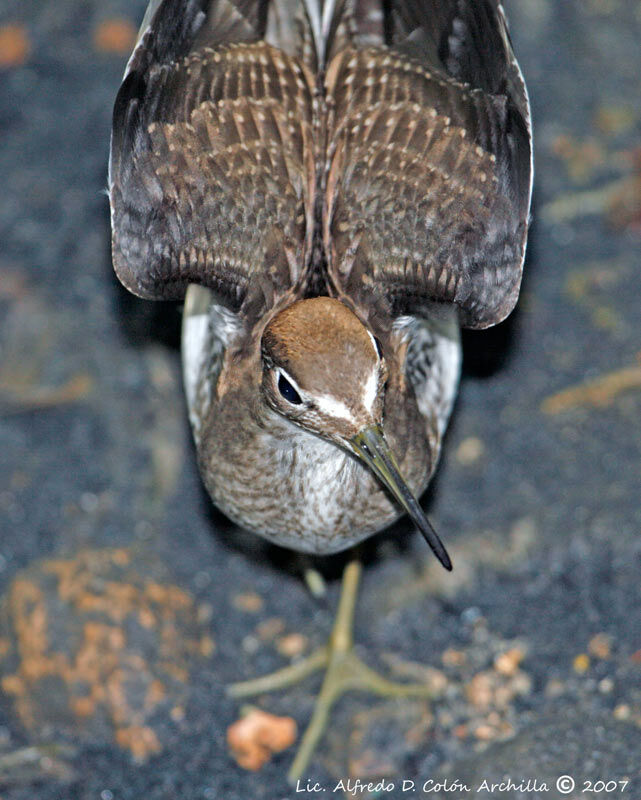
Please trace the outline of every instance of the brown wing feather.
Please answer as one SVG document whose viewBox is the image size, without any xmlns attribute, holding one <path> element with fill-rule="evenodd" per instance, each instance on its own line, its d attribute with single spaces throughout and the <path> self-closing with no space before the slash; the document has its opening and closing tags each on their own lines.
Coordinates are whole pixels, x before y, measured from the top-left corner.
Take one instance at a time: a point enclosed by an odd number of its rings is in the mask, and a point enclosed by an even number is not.
<svg viewBox="0 0 641 800">
<path fill-rule="evenodd" d="M 301 278 L 311 235 L 315 174 L 311 127 L 313 80 L 302 63 L 262 41 L 208 45 L 223 36 L 226 23 L 234 37 L 258 37 L 257 23 L 245 9 L 224 0 L 194 11 L 191 28 L 185 19 L 190 3 L 163 2 L 133 55 L 115 106 L 110 171 L 113 260 L 116 271 L 126 287 L 140 296 L 157 299 L 180 298 L 191 281 L 208 286 L 233 308 L 241 307 L 254 277 L 271 291 L 287 290 Z M 172 38 L 167 15 L 173 5 L 177 35 Z M 212 16 L 220 21 L 218 27 L 210 25 Z"/>
<path fill-rule="evenodd" d="M 531 159 L 527 97 L 510 46 L 501 9 L 496 3 L 398 0 L 390 4 L 385 24 L 387 46 L 345 49 L 335 56 L 327 71 L 326 88 L 333 109 L 324 226 L 330 273 L 339 291 L 365 302 L 385 301 L 392 313 L 418 313 L 434 301 L 458 303 L 462 323 L 471 327 L 485 327 L 501 320 L 511 311 L 518 295 L 527 230 L 531 185 Z"/>
<path fill-rule="evenodd" d="M 306 272 L 327 262 L 331 284 L 355 302 L 384 304 L 392 315 L 419 312 L 433 301 L 458 303 L 463 323 L 477 328 L 493 324 L 509 313 L 518 295 L 531 189 L 529 112 L 526 91 L 510 45 L 501 6 L 496 0 L 335 0 L 329 27 L 320 31 L 301 0 L 153 0 L 115 105 L 110 170 L 114 265 L 122 281 L 135 293 L 154 298 L 180 297 L 189 281 L 212 287 L 232 308 L 240 308 L 253 284 L 266 297 L 309 279 Z M 321 54 L 330 58 L 323 91 L 314 72 L 319 62 L 310 49 L 322 37 Z M 309 260 L 319 249 L 316 236 L 319 193 L 323 193 L 323 258 Z M 317 188 L 316 178 L 323 163 L 328 167 Z"/>
</svg>

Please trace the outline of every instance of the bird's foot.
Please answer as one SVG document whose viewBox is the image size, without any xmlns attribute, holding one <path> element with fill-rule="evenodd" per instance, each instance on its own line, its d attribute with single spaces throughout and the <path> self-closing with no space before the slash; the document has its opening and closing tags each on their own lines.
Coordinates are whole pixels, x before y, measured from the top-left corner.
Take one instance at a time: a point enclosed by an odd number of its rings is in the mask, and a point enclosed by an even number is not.
<svg viewBox="0 0 641 800">
<path fill-rule="evenodd" d="M 432 691 L 426 684 L 397 683 L 386 679 L 363 663 L 355 653 L 352 634 L 354 605 L 361 567 L 359 561 L 349 562 L 345 570 L 342 593 L 336 620 L 328 643 L 307 657 L 290 666 L 254 680 L 232 684 L 229 688 L 230 695 L 240 698 L 285 688 L 301 681 L 318 670 L 325 669 L 325 674 L 322 686 L 316 701 L 312 718 L 304 734 L 288 775 L 289 781 L 294 782 L 302 776 L 308 765 L 312 755 L 325 730 L 332 706 L 341 695 L 350 690 L 365 691 L 388 697 L 431 697 Z"/>
</svg>

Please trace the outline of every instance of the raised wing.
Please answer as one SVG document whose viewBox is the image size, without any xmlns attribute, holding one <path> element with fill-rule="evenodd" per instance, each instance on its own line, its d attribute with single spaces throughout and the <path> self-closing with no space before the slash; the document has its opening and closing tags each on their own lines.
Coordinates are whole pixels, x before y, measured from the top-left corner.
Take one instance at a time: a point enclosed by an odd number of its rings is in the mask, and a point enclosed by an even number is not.
<svg viewBox="0 0 641 800">
<path fill-rule="evenodd" d="M 376 17 L 376 3 L 371 0 L 357 0 L 352 14 L 351 45 L 335 50 L 327 71 L 326 90 L 333 110 L 323 234 L 332 278 L 340 293 L 369 302 L 383 302 L 393 314 L 419 313 L 435 301 L 458 304 L 462 325 L 480 328 L 497 323 L 510 313 L 518 297 L 529 215 L 532 169 L 529 112 L 526 90 L 511 47 L 502 8 L 496 0 L 391 0 Z M 376 43 L 373 21 L 378 18 L 380 45 Z"/>
<path fill-rule="evenodd" d="M 291 288 L 300 280 L 311 249 L 315 180 L 312 116 L 313 78 L 302 60 L 273 47 L 263 37 L 271 30 L 279 30 L 278 14 L 268 19 L 267 4 L 256 0 L 152 0 L 114 107 L 109 186 L 112 218 L 112 248 L 115 270 L 126 287 L 139 296 L 156 299 L 181 298 L 189 282 L 200 283 L 214 290 L 222 301 L 237 311 L 253 285 L 266 295 Z"/>
</svg>

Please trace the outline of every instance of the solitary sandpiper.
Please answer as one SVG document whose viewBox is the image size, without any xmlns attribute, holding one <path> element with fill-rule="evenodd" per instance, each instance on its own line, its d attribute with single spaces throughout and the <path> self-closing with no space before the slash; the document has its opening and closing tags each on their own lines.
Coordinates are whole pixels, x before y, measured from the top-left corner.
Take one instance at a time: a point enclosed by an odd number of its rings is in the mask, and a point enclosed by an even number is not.
<svg viewBox="0 0 641 800">
<path fill-rule="evenodd" d="M 203 480 L 216 505 L 240 525 L 293 550 L 322 555 L 345 550 L 408 513 L 444 567 L 451 570 L 450 558 L 417 501 L 435 468 L 457 386 L 460 362 L 459 326 L 482 328 L 498 323 L 512 310 L 519 292 L 531 194 L 531 139 L 527 93 L 511 47 L 502 5 L 493 0 L 151 0 L 114 107 L 109 180 L 115 269 L 127 289 L 149 299 L 184 299 L 183 362 L 188 404 Z M 284 686 L 322 667 L 328 669 L 313 717 L 289 775 L 302 774 L 336 697 L 347 688 L 366 688 L 380 693 L 426 694 L 425 686 L 390 683 L 365 666 L 353 653 L 351 627 L 360 567 L 355 560 L 346 569 L 338 617 L 328 645 L 305 660 L 265 678 L 231 687 L 236 696 Z"/>
</svg>

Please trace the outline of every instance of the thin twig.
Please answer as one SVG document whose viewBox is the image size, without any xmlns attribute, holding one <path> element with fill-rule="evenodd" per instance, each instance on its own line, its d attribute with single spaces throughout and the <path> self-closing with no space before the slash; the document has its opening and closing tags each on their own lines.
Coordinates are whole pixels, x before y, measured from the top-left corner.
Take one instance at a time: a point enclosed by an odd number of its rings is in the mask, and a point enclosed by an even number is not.
<svg viewBox="0 0 641 800">
<path fill-rule="evenodd" d="M 628 390 L 641 388 L 641 366 L 634 366 L 613 371 L 576 386 L 570 387 L 560 392 L 545 398 L 541 404 L 541 410 L 547 414 L 557 414 L 574 407 L 582 406 L 607 407 L 621 393 Z"/>
</svg>

